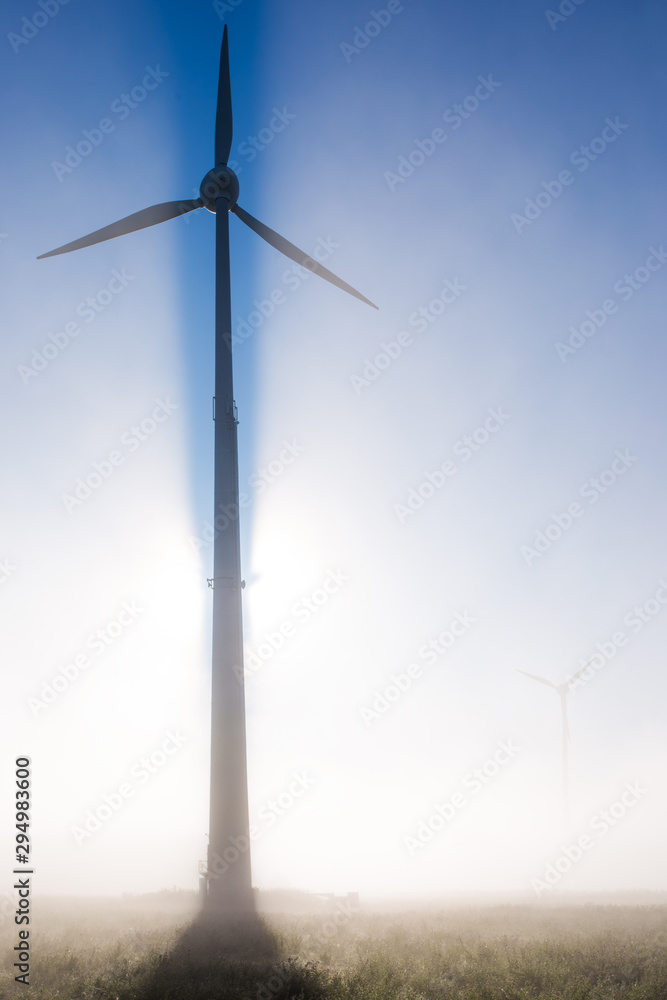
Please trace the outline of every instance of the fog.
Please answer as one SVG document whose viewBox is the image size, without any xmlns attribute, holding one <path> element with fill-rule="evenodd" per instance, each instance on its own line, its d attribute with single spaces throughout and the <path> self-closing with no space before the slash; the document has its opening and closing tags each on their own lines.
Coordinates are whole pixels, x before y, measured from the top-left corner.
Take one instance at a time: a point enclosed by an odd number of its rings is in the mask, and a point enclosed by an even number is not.
<svg viewBox="0 0 667 1000">
<path fill-rule="evenodd" d="M 667 618 L 662 311 L 664 251 L 659 216 L 663 133 L 647 4 L 635 18 L 615 3 L 613 19 L 587 4 L 553 26 L 542 9 L 523 1 L 508 12 L 484 3 L 446 13 L 434 2 L 408 3 L 361 46 L 367 9 L 347 1 L 330 10 L 245 1 L 228 16 L 242 206 L 326 265 L 379 306 L 378 312 L 289 263 L 232 218 L 235 380 L 240 419 L 240 486 L 250 499 L 242 520 L 250 810 L 254 885 L 393 900 L 487 894 L 547 901 L 555 895 L 667 890 L 662 860 L 665 824 L 664 645 Z M 13 760 L 24 753 L 33 759 L 35 864 L 41 892 L 100 895 L 195 887 L 207 830 L 212 481 L 213 225 L 206 212 L 50 261 L 36 255 L 157 201 L 190 197 L 209 166 L 221 17 L 202 2 L 178 35 L 173 5 L 142 5 L 131 44 L 125 34 L 136 8 L 122 3 L 100 39 L 102 15 L 67 8 L 4 65 L 13 148 L 0 227 L 6 326 L 2 383 L 5 465 L 2 607 L 5 654 L 2 795 L 12 797 Z M 51 163 L 157 61 L 172 74 L 71 173 L 58 180 Z M 561 707 L 556 693 L 516 672 L 523 670 L 559 684 L 593 660 L 569 694 L 570 818 L 561 823 Z M 277 110 L 284 126 L 252 159 L 239 143 L 268 127 Z M 624 38 L 633 78 L 617 79 L 612 54 Z M 56 69 L 74 51 L 82 52 L 68 84 Z M 23 8 L 11 3 L 4 33 L 17 30 Z"/>
</svg>

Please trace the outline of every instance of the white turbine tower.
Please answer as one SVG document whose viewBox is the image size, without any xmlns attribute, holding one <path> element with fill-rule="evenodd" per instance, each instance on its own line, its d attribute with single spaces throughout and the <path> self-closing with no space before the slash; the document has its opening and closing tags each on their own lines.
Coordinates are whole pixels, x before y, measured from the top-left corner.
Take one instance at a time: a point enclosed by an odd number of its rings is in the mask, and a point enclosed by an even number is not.
<svg viewBox="0 0 667 1000">
<path fill-rule="evenodd" d="M 570 684 L 586 670 L 592 661 L 590 661 L 568 678 L 564 683 L 557 685 L 546 679 L 522 670 L 516 671 L 551 688 L 557 692 L 560 698 L 562 718 L 562 814 L 563 828 L 567 829 L 569 822 L 569 788 L 568 765 L 568 745 L 570 738 L 567 711 L 567 696 L 569 692 Z"/>
</svg>

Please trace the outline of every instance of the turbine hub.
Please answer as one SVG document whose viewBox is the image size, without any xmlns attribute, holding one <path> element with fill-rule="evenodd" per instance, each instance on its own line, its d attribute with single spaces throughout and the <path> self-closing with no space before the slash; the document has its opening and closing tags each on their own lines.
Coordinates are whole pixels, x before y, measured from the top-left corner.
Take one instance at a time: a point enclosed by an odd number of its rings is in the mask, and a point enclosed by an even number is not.
<svg viewBox="0 0 667 1000">
<path fill-rule="evenodd" d="M 200 196 L 206 209 L 213 213 L 216 213 L 216 199 L 223 197 L 228 202 L 227 209 L 232 209 L 237 202 L 239 194 L 239 184 L 237 176 L 229 166 L 218 166 L 207 173 L 200 185 Z"/>
</svg>

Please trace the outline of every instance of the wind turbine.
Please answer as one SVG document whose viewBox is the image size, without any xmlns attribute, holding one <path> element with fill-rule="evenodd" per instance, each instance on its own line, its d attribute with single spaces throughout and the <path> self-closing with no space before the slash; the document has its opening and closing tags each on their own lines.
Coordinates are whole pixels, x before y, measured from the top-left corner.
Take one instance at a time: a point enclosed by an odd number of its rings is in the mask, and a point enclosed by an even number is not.
<svg viewBox="0 0 667 1000">
<path fill-rule="evenodd" d="M 239 516 L 224 518 L 228 525 L 217 533 L 214 545 L 211 728 L 210 830 L 207 864 L 207 904 L 210 909 L 227 915 L 253 911 L 250 855 L 243 662 Z M 165 202 L 145 209 L 43 255 L 39 259 L 73 251 L 151 226 L 203 207 L 216 215 L 215 394 L 214 509 L 239 512 L 237 411 L 233 396 L 229 227 L 230 211 L 282 254 L 376 309 L 367 298 L 238 205 L 239 183 L 234 171 L 227 165 L 232 143 L 232 109 L 227 29 L 225 25 L 221 49 L 214 148 L 215 166 L 203 177 L 198 200 Z"/>
<path fill-rule="evenodd" d="M 517 669 L 518 672 L 555 690 L 560 697 L 562 718 L 562 796 L 563 828 L 567 829 L 569 822 L 569 787 L 568 764 L 568 747 L 570 736 L 567 712 L 567 696 L 571 682 L 586 670 L 592 661 L 588 661 L 583 667 L 568 678 L 564 683 L 557 685 L 542 677 Z"/>
</svg>

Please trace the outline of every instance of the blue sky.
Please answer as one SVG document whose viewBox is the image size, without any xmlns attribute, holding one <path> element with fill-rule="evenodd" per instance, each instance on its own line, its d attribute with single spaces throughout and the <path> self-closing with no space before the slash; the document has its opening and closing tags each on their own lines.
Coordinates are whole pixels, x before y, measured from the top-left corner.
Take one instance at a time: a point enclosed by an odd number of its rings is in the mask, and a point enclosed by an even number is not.
<svg viewBox="0 0 667 1000">
<path fill-rule="evenodd" d="M 36 831 L 41 830 L 45 890 L 105 892 L 195 884 L 194 862 L 205 853 L 211 548 L 204 536 L 211 513 L 214 220 L 205 211 L 71 255 L 36 262 L 36 255 L 156 202 L 192 197 L 211 165 L 217 69 L 223 20 L 228 23 L 241 206 L 305 250 L 327 247 L 327 266 L 381 306 L 377 313 L 320 280 L 296 278 L 289 262 L 231 218 L 234 326 L 280 291 L 281 302 L 234 351 L 242 486 L 253 499 L 242 525 L 247 662 L 261 664 L 247 679 L 251 813 L 260 819 L 253 868 L 257 884 L 392 895 L 452 890 L 532 891 L 531 881 L 634 781 L 648 789 L 558 889 L 667 888 L 658 867 L 665 823 L 663 718 L 667 559 L 664 525 L 664 222 L 664 10 L 656 3 L 595 3 L 544 5 L 407 1 L 390 5 L 263 3 L 126 4 L 94 8 L 69 0 L 23 43 L 13 39 L 42 8 L 11 2 L 3 9 L 3 109 L 9 143 L 0 229 L 7 325 L 1 381 L 7 444 L 1 557 L 12 567 L 0 588 L 8 638 L 5 698 L 16 706 L 14 728 L 5 734 L 5 762 L 28 747 L 36 763 Z M 517 667 L 561 683 L 621 631 L 625 640 L 571 696 L 572 818 L 567 832 L 559 826 L 560 717 L 556 694 L 515 673 Z M 175 726 L 188 738 L 102 828 L 79 846 L 72 831 Z M 493 757 L 502 739 L 522 748 L 446 829 L 411 853 L 405 839 L 461 787 L 470 770 Z M 50 706 L 35 713 L 29 701 L 133 600 L 143 610 Z M 115 450 L 122 459 L 99 488 L 69 510 L 63 498 Z M 106 117 L 114 126 L 69 173 L 54 166 Z M 306 793 L 268 823 L 267 804 L 304 771 L 313 779 Z M 423 671 L 390 707 L 369 718 L 368 709 L 413 662 Z M 475 621 L 432 666 L 420 651 L 462 618 Z M 25 370 L 69 322 L 80 327 L 38 372 Z M 132 107 L 122 101 L 152 69 L 161 81 Z M 315 614 L 306 603 L 332 578 L 341 583 Z M 297 635 L 276 650 L 265 644 L 287 622 Z M 83 851 L 94 874 L 65 882 L 62 869 L 79 871 Z M 92 295 L 99 307 L 91 322 L 79 305 Z M 152 428 L 143 441 L 130 429 L 144 421 Z"/>
</svg>

